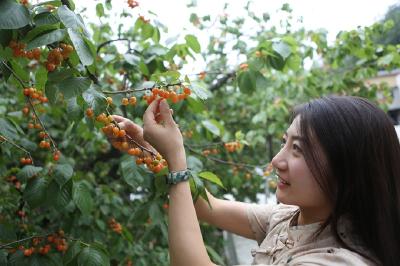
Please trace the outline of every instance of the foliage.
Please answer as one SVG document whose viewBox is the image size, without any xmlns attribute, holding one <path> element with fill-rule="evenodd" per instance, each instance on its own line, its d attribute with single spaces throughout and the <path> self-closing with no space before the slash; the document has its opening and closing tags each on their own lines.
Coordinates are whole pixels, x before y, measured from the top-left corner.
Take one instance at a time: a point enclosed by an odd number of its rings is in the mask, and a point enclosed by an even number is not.
<svg viewBox="0 0 400 266">
<path fill-rule="evenodd" d="M 166 168 L 155 170 L 155 166 L 162 164 L 162 158 L 150 153 L 147 165 L 137 163 L 126 151 L 133 147 L 144 149 L 125 137 L 114 122 L 107 120 L 108 114 L 120 114 L 140 124 L 142 113 L 155 94 L 169 98 L 177 121 L 182 129 L 193 178 L 190 183 L 194 197 L 205 196 L 204 188 L 220 196 L 228 192 L 239 200 L 255 200 L 256 193 L 263 191 L 266 177 L 272 191 L 275 185 L 268 162 L 277 150 L 280 137 L 286 128 L 292 106 L 311 98 L 332 93 L 363 96 L 376 101 L 384 108 L 390 101 L 390 89 L 385 85 L 371 85 L 364 82 L 382 69 L 393 70 L 400 65 L 399 46 L 376 44 L 374 40 L 393 26 L 387 23 L 340 33 L 332 46 L 327 44 L 326 33 L 292 29 L 291 8 L 285 4 L 277 14 L 285 19 L 283 29 L 270 25 L 270 14 L 256 15 L 248 4 L 246 17 L 238 18 L 221 15 L 213 22 L 207 14 L 203 16 L 193 13 L 190 19 L 196 29 L 204 32 L 215 27 L 208 45 L 199 42 L 195 34 L 189 33 L 166 44 L 159 42 L 166 28 L 160 23 L 138 16 L 133 27 L 123 32 L 121 23 L 116 30 L 107 19 L 112 9 L 111 0 L 96 4 L 96 15 L 103 20 L 100 25 L 86 23 L 75 9 L 72 1 L 50 1 L 32 5 L 24 1 L 5 0 L 0 3 L 0 61 L 1 79 L 0 122 L 1 146 L 0 263 L 14 265 L 133 265 L 168 265 L 167 232 L 168 188 L 165 183 Z M 203 232 L 211 258 L 218 263 L 224 263 L 221 233 L 203 224 Z M 192 78 L 181 71 L 199 52 L 207 59 L 207 69 Z M 101 131 L 108 131 L 104 123 L 116 130 L 121 143 L 113 149 Z M 232 67 L 228 60 L 233 54 L 246 59 Z M 240 30 L 248 24 L 257 25 L 250 37 Z M 120 18 L 133 17 L 131 10 L 125 10 Z M 139 3 L 130 0 L 126 8 L 135 8 Z M 127 49 L 121 53 L 121 46 Z M 307 62 L 314 62 L 307 68 Z"/>
</svg>

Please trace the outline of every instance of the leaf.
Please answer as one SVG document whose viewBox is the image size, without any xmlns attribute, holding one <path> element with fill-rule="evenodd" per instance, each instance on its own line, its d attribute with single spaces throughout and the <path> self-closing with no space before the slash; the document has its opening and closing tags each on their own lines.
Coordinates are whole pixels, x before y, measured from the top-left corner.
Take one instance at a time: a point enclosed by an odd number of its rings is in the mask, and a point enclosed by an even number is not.
<svg viewBox="0 0 400 266">
<path fill-rule="evenodd" d="M 149 215 L 153 223 L 157 224 L 161 222 L 163 218 L 163 214 L 160 209 L 159 205 L 155 202 L 152 202 L 149 208 Z"/>
<path fill-rule="evenodd" d="M 198 172 L 202 170 L 203 168 L 203 163 L 197 157 L 193 156 L 189 156 L 187 159 L 188 168 L 189 168 L 194 172 Z"/>
<path fill-rule="evenodd" d="M 28 43 L 27 48 L 27 50 L 30 50 L 34 48 L 39 47 L 46 45 L 51 44 L 55 42 L 58 42 L 64 39 L 65 35 L 66 34 L 65 29 L 57 29 L 39 36 Z"/>
<path fill-rule="evenodd" d="M 85 91 L 91 86 L 92 82 L 89 78 L 83 77 L 69 77 L 71 78 L 67 78 L 58 84 L 57 83 L 57 88 L 58 86 L 60 92 L 64 95 L 65 99 L 69 99 L 76 96 L 80 95 Z"/>
<path fill-rule="evenodd" d="M 123 56 L 127 63 L 131 64 L 132 65 L 136 66 L 138 65 L 140 61 L 140 57 L 137 56 L 133 54 L 124 54 Z"/>
<path fill-rule="evenodd" d="M 278 53 L 276 52 L 272 52 L 274 53 L 268 56 L 268 61 L 267 61 L 270 66 L 277 70 L 281 70 L 283 69 L 285 65 L 285 61 L 282 56 Z"/>
<path fill-rule="evenodd" d="M 58 15 L 61 21 L 65 26 L 69 30 L 67 31 L 72 30 L 76 32 L 81 32 L 83 31 L 86 36 L 90 35 L 88 34 L 84 24 L 78 15 L 77 15 L 66 6 L 64 5 L 60 7 L 57 10 Z"/>
<path fill-rule="evenodd" d="M 201 52 L 201 49 L 200 44 L 195 36 L 190 34 L 185 36 L 186 43 L 194 52 L 199 53 Z"/>
<path fill-rule="evenodd" d="M 39 66 L 39 67 L 35 75 L 35 85 L 38 90 L 42 90 L 42 92 L 45 88 L 45 84 L 46 86 L 48 72 L 43 66 Z"/>
<path fill-rule="evenodd" d="M 98 87 L 94 85 L 91 86 L 91 87 L 82 94 L 83 98 L 88 105 L 93 109 L 95 113 L 99 113 L 103 111 L 106 106 L 106 104 L 104 100 L 104 96 L 100 91 L 96 89 Z"/>
<path fill-rule="evenodd" d="M 102 3 L 98 3 L 96 6 L 96 14 L 99 18 L 100 17 L 104 16 L 104 8 Z"/>
<path fill-rule="evenodd" d="M 81 34 L 75 30 L 70 28 L 67 29 L 67 30 L 71 40 L 73 44 L 81 62 L 84 65 L 89 65 L 93 64 L 94 60 L 90 49 L 87 45 Z"/>
<path fill-rule="evenodd" d="M 143 177 L 139 171 L 140 168 L 137 166 L 130 156 L 126 156 L 124 160 L 122 161 L 120 165 L 123 177 L 126 182 L 127 183 L 135 189 L 143 182 Z"/>
<path fill-rule="evenodd" d="M 220 129 L 214 124 L 209 120 L 203 120 L 202 123 L 203 126 L 209 131 L 213 134 L 217 136 L 220 136 Z"/>
<path fill-rule="evenodd" d="M 198 176 L 215 184 L 225 189 L 225 188 L 220 179 L 220 178 L 213 173 L 208 171 L 206 171 L 198 174 Z"/>
<path fill-rule="evenodd" d="M 16 239 L 17 238 L 15 230 L 12 225 L 13 224 L 6 223 L 5 224 L 3 220 L 1 224 L 0 222 L 0 242 L 5 243 L 5 242 L 9 242 Z"/>
<path fill-rule="evenodd" d="M 68 249 L 64 256 L 63 257 L 63 264 L 66 265 L 72 261 L 81 251 L 82 249 L 81 245 L 79 241 L 75 241 Z"/>
<path fill-rule="evenodd" d="M 291 53 L 291 47 L 287 44 L 284 42 L 280 41 L 272 44 L 272 49 L 276 52 L 285 60 Z"/>
<path fill-rule="evenodd" d="M 38 36 L 42 35 L 50 31 L 53 31 L 59 29 L 59 24 L 48 24 L 44 25 L 41 25 L 34 28 L 32 29 L 34 30 L 29 31 L 27 35 L 23 38 L 23 42 L 26 43 L 30 42 L 32 40 Z"/>
<path fill-rule="evenodd" d="M 198 97 L 203 100 L 204 100 L 208 98 L 212 95 L 208 89 L 204 87 L 204 85 L 198 82 L 192 82 L 190 87 L 193 93 Z"/>
<path fill-rule="evenodd" d="M 44 168 L 31 165 L 26 165 L 17 173 L 16 177 L 21 181 L 25 181 L 25 180 L 30 178 L 36 175 L 43 170 L 43 169 Z"/>
<path fill-rule="evenodd" d="M 14 60 L 10 60 L 10 61 L 12 68 L 16 74 L 19 78 L 26 82 L 29 81 L 29 73 L 26 68 L 22 68 L 20 64 L 16 61 Z"/>
<path fill-rule="evenodd" d="M 109 261 L 108 255 L 101 249 L 93 245 L 84 248 L 80 253 L 78 257 L 78 266 L 108 266 L 110 262 Z"/>
<path fill-rule="evenodd" d="M 60 22 L 58 17 L 54 14 L 50 12 L 44 12 L 46 13 L 41 13 L 35 16 L 34 18 L 34 22 L 36 26 L 40 26 L 48 24 L 53 24 L 58 23 Z"/>
<path fill-rule="evenodd" d="M 1 0 L 0 3 L 0 29 L 16 29 L 21 28 L 29 24 L 30 20 L 29 12 L 28 11 L 26 7 L 20 4 L 17 4 L 15 1 L 11 0 Z"/>
<path fill-rule="evenodd" d="M 238 84 L 240 91 L 244 93 L 249 94 L 253 93 L 256 87 L 256 77 L 254 74 L 255 72 L 249 70 L 247 71 L 240 72 L 240 73 L 238 76 Z"/>
<path fill-rule="evenodd" d="M 74 182 L 73 185 L 73 192 L 72 194 L 73 200 L 76 205 L 84 215 L 89 215 L 93 208 L 93 199 L 90 192 L 90 186 L 87 181 L 82 181 Z"/>
<path fill-rule="evenodd" d="M 2 118 L 0 118 L 0 134 L 11 140 L 13 140 L 18 136 L 17 131 L 6 119 Z"/>
<path fill-rule="evenodd" d="M 45 202 L 46 198 L 46 192 L 48 183 L 46 179 L 47 178 L 33 178 L 28 181 L 28 183 L 23 194 L 23 199 L 27 201 L 31 208 L 35 208 L 39 206 Z"/>
<path fill-rule="evenodd" d="M 68 164 L 57 164 L 54 170 L 54 177 L 60 187 L 62 187 L 65 183 L 69 181 L 72 176 L 74 172 L 72 166 Z"/>
</svg>

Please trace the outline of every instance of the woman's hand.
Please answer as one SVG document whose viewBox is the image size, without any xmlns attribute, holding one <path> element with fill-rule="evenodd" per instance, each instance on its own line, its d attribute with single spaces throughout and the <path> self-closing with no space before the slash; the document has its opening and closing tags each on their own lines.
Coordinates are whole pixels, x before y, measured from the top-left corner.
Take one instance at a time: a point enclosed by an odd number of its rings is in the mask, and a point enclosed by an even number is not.
<svg viewBox="0 0 400 266">
<path fill-rule="evenodd" d="M 148 107 L 143 118 L 144 123 L 143 130 L 144 140 L 151 144 L 167 161 L 169 166 L 169 170 L 172 171 L 182 170 L 186 169 L 186 162 L 185 151 L 183 143 L 183 139 L 180 131 L 172 116 L 169 106 L 166 100 L 156 99 Z"/>
<path fill-rule="evenodd" d="M 127 135 L 140 145 L 143 147 L 148 149 L 156 153 L 157 153 L 153 147 L 146 141 L 144 140 L 143 133 L 143 128 L 138 125 L 134 123 L 130 120 L 121 116 L 116 115 L 112 115 L 113 120 L 118 123 L 118 125 L 121 130 L 125 130 Z M 111 134 L 112 135 L 108 135 L 113 146 L 115 146 L 116 142 L 120 141 Z"/>
</svg>

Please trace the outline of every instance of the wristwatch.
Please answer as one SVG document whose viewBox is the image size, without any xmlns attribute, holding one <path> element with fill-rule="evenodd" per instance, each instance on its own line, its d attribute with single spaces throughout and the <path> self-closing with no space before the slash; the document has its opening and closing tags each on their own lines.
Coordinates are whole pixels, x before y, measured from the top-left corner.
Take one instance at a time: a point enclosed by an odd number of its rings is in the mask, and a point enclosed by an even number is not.
<svg viewBox="0 0 400 266">
<path fill-rule="evenodd" d="M 166 180 L 167 184 L 172 185 L 176 184 L 180 182 L 186 181 L 190 178 L 191 174 L 190 169 L 185 169 L 187 170 L 179 171 L 173 171 L 168 173 Z"/>
</svg>

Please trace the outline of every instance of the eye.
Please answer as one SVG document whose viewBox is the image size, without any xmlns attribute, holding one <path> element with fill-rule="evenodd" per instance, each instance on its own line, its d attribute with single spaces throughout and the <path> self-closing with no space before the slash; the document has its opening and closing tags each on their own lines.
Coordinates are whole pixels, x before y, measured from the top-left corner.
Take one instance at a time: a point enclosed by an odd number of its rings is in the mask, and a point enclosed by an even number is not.
<svg viewBox="0 0 400 266">
<path fill-rule="evenodd" d="M 286 142 L 286 139 L 284 138 L 282 138 L 281 143 L 280 145 L 281 149 L 285 146 Z"/>
<path fill-rule="evenodd" d="M 302 151 L 302 150 L 299 145 L 295 144 L 293 144 L 293 149 L 296 151 L 301 153 Z"/>
</svg>

